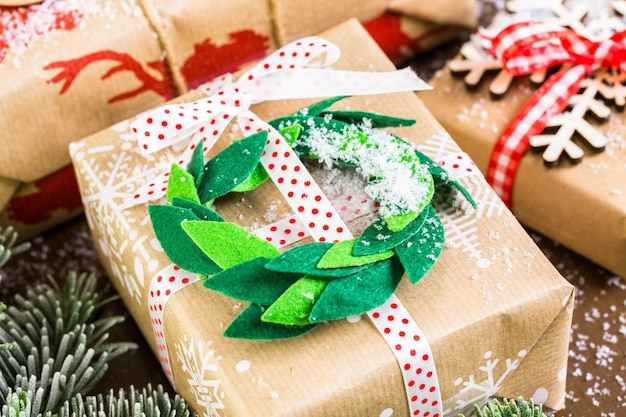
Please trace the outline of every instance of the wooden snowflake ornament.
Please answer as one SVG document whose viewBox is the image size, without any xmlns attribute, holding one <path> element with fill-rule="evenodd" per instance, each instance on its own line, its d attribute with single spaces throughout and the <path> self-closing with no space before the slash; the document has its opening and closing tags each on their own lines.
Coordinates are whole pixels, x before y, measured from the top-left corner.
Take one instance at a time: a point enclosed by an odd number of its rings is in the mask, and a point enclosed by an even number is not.
<svg viewBox="0 0 626 417">
<path fill-rule="evenodd" d="M 530 139 L 530 147 L 534 150 L 546 149 L 543 153 L 544 163 L 548 166 L 556 166 L 563 155 L 567 156 L 574 163 L 580 162 L 584 155 L 584 150 L 574 142 L 574 138 L 579 137 L 597 151 L 603 151 L 607 144 L 607 137 L 587 120 L 585 116 L 592 115 L 603 121 L 608 120 L 612 110 L 600 100 L 596 98 L 599 92 L 600 83 L 591 78 L 587 78 L 582 82 L 580 91 L 569 99 L 570 110 L 559 114 L 550 119 L 543 133 Z M 557 129 L 555 133 L 548 133 L 555 129 Z"/>
</svg>

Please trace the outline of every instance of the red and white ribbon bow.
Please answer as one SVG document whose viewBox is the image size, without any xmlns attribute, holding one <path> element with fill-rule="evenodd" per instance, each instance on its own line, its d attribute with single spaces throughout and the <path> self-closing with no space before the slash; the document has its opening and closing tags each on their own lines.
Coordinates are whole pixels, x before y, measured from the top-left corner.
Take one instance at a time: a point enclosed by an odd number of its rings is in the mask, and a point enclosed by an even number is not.
<svg viewBox="0 0 626 417">
<path fill-rule="evenodd" d="M 573 95 L 577 93 L 583 80 L 594 71 L 602 68 L 613 67 L 626 71 L 626 31 L 616 33 L 608 39 L 593 41 L 567 28 L 545 24 L 540 22 L 522 22 L 508 26 L 493 37 L 480 33 L 486 50 L 499 59 L 506 70 L 516 76 L 529 74 L 535 71 L 562 64 L 575 64 L 562 69 L 547 79 L 530 98 L 507 127 L 493 149 L 487 170 L 487 180 L 510 208 L 513 182 L 519 163 L 529 145 L 530 138 L 540 133 L 553 116 L 562 112 Z"/>
<path fill-rule="evenodd" d="M 336 62 L 340 54 L 338 47 L 320 37 L 308 37 L 287 45 L 269 56 L 244 74 L 235 83 L 229 73 L 200 87 L 209 97 L 191 103 L 167 105 L 138 116 L 131 126 L 141 150 L 147 153 L 154 152 L 172 145 L 182 145 L 186 148 L 176 162 L 183 167 L 188 163 L 197 144 L 202 140 L 205 156 L 233 118 L 237 118 L 243 133 L 247 135 L 266 129 L 271 132 L 271 127 L 249 110 L 251 105 L 269 100 L 276 100 L 378 94 L 431 89 L 410 68 L 388 72 L 366 72 L 331 70 L 329 66 Z M 167 172 L 163 172 L 160 176 L 138 190 L 123 206 L 129 207 L 158 199 L 165 195 L 167 182 Z"/>
</svg>

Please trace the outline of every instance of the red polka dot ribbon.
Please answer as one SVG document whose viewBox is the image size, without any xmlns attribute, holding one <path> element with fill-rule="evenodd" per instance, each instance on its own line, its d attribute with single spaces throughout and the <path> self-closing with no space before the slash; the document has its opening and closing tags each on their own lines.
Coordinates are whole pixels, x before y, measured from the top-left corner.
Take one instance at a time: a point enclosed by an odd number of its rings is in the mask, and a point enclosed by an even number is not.
<svg viewBox="0 0 626 417">
<path fill-rule="evenodd" d="M 173 387 L 174 383 L 170 358 L 164 332 L 164 314 L 166 305 L 176 292 L 199 280 L 196 275 L 182 269 L 174 264 L 171 264 L 158 272 L 151 282 L 149 289 L 148 303 L 155 342 L 159 360 L 163 370 Z"/>
<path fill-rule="evenodd" d="M 338 59 L 339 51 L 337 47 L 318 37 L 310 37 L 287 45 L 241 76 L 237 82 L 232 82 L 232 75 L 225 75 L 200 88 L 210 97 L 192 103 L 171 105 L 140 115 L 131 126 L 141 150 L 151 152 L 180 143 L 187 147 L 176 162 L 183 166 L 187 164 L 196 146 L 201 142 L 205 155 L 233 118 L 237 118 L 240 127 L 246 136 L 267 129 L 268 139 L 260 161 L 308 233 L 317 241 L 333 242 L 352 238 L 352 234 L 302 163 L 279 133 L 249 110 L 251 104 L 269 100 L 375 94 L 422 90 L 430 88 L 409 69 L 380 73 L 330 70 L 326 68 Z M 439 395 L 432 355 L 424 353 L 418 358 L 410 352 L 431 352 L 426 339 L 396 298 L 392 297 L 381 309 L 392 309 L 402 316 L 392 330 L 396 336 L 403 332 L 411 335 L 402 344 L 385 331 L 389 324 L 381 332 L 398 360 L 405 377 L 409 406 L 412 415 L 437 416 L 441 414 L 441 401 L 433 397 Z M 165 304 L 176 292 L 198 279 L 172 265 L 157 274 L 150 286 L 150 312 L 161 363 L 168 377 L 173 382 L 167 346 L 163 329 L 163 315 Z M 166 192 L 167 172 L 138 190 L 123 206 L 128 207 L 161 198 Z M 424 394 L 420 389 L 423 384 L 429 399 L 423 403 Z M 417 373 L 419 367 L 425 374 Z M 424 366 L 430 360 L 429 367 Z"/>
<path fill-rule="evenodd" d="M 210 97 L 190 103 L 168 105 L 139 115 L 131 126 L 140 150 L 149 153 L 174 145 L 186 147 L 176 162 L 183 167 L 188 163 L 195 148 L 201 140 L 205 155 L 233 118 L 238 118 L 246 136 L 265 129 L 270 129 L 268 125 L 248 110 L 252 104 L 273 100 L 378 94 L 431 89 L 409 68 L 388 72 L 367 72 L 332 70 L 328 67 L 338 60 L 340 52 L 338 47 L 319 37 L 308 37 L 287 45 L 269 56 L 233 82 L 232 75 L 226 74 L 199 88 Z M 158 199 L 165 195 L 169 167 L 164 167 L 164 173 L 138 190 L 122 205 L 126 208 Z"/>
<path fill-rule="evenodd" d="M 438 382 L 433 354 L 424 334 L 396 297 L 392 296 L 386 303 L 368 314 L 371 320 L 382 335 L 394 354 L 401 368 L 411 416 L 432 417 L 442 417 L 441 395 Z"/>
<path fill-rule="evenodd" d="M 411 416 L 442 417 L 442 409 L 440 393 L 434 360 L 429 343 L 419 327 L 395 295 L 381 306 L 367 314 L 381 334 L 398 361 L 402 374 Z M 312 184 L 305 184 L 311 176 L 295 157 L 301 168 L 297 170 L 281 169 L 280 172 L 292 171 L 292 180 L 282 181 L 282 173 L 278 177 L 271 175 L 273 171 L 266 166 L 271 177 L 287 200 L 298 198 L 293 188 L 281 186 L 287 182 L 293 187 L 304 184 L 303 193 L 299 201 L 303 204 L 313 204 L 298 208 L 295 214 L 307 228 L 316 241 L 336 241 L 352 239 L 353 237 L 341 217 L 331 212 L 324 214 L 316 209 L 326 202 L 328 207 L 332 208 L 326 196 L 320 192 L 311 195 L 309 188 Z M 274 163 L 274 159 L 268 159 L 265 163 Z M 282 155 L 289 160 L 292 155 Z M 281 154 L 276 154 L 272 158 L 279 158 Z M 319 228 L 320 220 L 324 226 Z M 273 242 L 278 245 L 283 242 Z"/>
<path fill-rule="evenodd" d="M 537 22 L 520 22 L 507 27 L 494 36 L 481 33 L 486 50 L 502 61 L 503 67 L 514 76 L 529 74 L 538 70 L 567 63 L 576 65 L 565 68 L 551 76 L 530 98 L 507 127 L 493 149 L 487 170 L 486 178 L 505 203 L 510 207 L 514 180 L 519 164 L 529 145 L 531 137 L 540 133 L 544 129 L 551 118 L 564 110 L 572 96 L 578 92 L 582 80 L 593 71 L 602 68 L 615 67 L 626 71 L 626 31 L 616 33 L 608 39 L 593 41 L 569 29 Z"/>
</svg>

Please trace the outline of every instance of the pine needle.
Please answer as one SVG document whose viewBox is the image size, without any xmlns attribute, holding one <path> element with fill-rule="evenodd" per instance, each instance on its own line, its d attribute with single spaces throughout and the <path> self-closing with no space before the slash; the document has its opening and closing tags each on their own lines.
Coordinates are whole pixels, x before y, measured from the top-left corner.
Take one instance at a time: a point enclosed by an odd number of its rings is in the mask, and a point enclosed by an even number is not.
<svg viewBox="0 0 626 417">
<path fill-rule="evenodd" d="M 535 405 L 532 399 L 527 401 L 520 397 L 516 403 L 514 400 L 504 399 L 501 404 L 497 399 L 491 400 L 482 411 L 476 404 L 474 407 L 476 417 L 548 417 L 543 413 L 541 405 Z M 464 417 L 461 413 L 458 417 Z"/>
<path fill-rule="evenodd" d="M 159 384 L 155 390 L 149 384 L 140 391 L 135 389 L 131 386 L 127 392 L 120 389 L 116 396 L 112 389 L 105 397 L 101 395 L 85 397 L 84 401 L 81 395 L 77 396 L 65 402 L 57 417 L 186 417 L 191 417 L 196 415 L 189 410 L 187 403 L 177 394 L 172 400 Z"/>
<path fill-rule="evenodd" d="M 92 389 L 107 371 L 110 360 L 136 346 L 131 343 L 108 343 L 108 330 L 124 318 L 120 316 L 98 319 L 97 314 L 103 302 L 96 290 L 96 275 L 78 274 L 70 271 L 62 288 L 51 278 L 49 284 L 39 284 L 28 289 L 26 296 L 15 295 L 15 304 L 5 311 L 6 320 L 0 322 L 0 344 L 12 343 L 12 349 L 0 352 L 0 403 L 15 402 L 14 393 L 28 397 L 28 413 L 20 408 L 18 413 L 27 413 L 24 417 L 35 416 L 49 412 L 57 413 L 63 404 L 78 394 L 84 395 Z"/>
<path fill-rule="evenodd" d="M 9 259 L 12 255 L 17 254 L 26 250 L 30 247 L 30 242 L 25 242 L 18 245 L 17 243 L 18 235 L 12 226 L 10 226 L 6 228 L 0 228 L 0 267 L 2 267 Z"/>
</svg>

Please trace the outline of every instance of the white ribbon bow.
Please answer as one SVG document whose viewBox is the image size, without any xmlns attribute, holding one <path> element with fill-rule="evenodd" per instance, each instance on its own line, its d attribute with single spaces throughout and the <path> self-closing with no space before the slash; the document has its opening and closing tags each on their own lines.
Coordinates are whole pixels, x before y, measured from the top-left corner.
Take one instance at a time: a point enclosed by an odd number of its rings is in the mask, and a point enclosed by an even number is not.
<svg viewBox="0 0 626 417">
<path fill-rule="evenodd" d="M 131 125 L 139 147 L 144 153 L 151 153 L 176 144 L 186 145 L 186 149 L 175 162 L 185 167 L 190 160 L 194 150 L 201 140 L 205 156 L 233 118 L 237 118 L 242 131 L 246 136 L 266 129 L 271 132 L 271 127 L 249 110 L 251 105 L 270 100 L 277 100 L 378 94 L 424 90 L 431 88 L 409 68 L 388 72 L 367 72 L 332 70 L 328 67 L 336 62 L 341 52 L 337 46 L 319 37 L 307 37 L 289 44 L 275 52 L 245 73 L 234 83 L 231 74 L 226 74 L 198 88 L 209 96 L 191 103 L 167 105 L 140 115 Z M 169 169 L 148 184 L 136 191 L 132 197 L 123 204 L 124 209 L 158 199 L 165 196 Z"/>
</svg>

